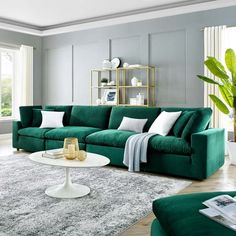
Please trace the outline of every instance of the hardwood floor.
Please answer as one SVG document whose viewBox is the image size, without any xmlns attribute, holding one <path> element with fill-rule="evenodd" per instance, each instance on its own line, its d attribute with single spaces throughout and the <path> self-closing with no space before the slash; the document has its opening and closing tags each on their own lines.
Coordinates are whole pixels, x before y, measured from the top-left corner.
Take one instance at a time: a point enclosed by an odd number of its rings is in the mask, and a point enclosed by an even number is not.
<svg viewBox="0 0 236 236">
<path fill-rule="evenodd" d="M 202 181 L 192 181 L 192 184 L 177 194 L 182 194 L 196 192 L 200 192 L 223 191 L 232 191 L 236 190 L 236 166 L 230 165 L 230 164 L 227 156 L 226 161 L 223 167 L 219 170 L 216 173 L 206 180 Z M 147 216 L 134 225 L 130 227 L 127 231 L 120 235 L 124 236 L 150 236 L 150 228 L 152 220 L 155 218 L 152 213 Z M 0 139 L 0 156 L 13 154 L 15 151 L 11 146 L 11 139 Z"/>
</svg>

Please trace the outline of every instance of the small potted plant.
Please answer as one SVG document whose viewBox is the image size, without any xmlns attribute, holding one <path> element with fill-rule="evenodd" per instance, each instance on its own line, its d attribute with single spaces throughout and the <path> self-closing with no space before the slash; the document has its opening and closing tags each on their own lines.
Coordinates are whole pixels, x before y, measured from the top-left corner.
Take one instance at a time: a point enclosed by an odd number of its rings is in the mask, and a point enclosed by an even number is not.
<svg viewBox="0 0 236 236">
<path fill-rule="evenodd" d="M 108 79 L 106 78 L 102 78 L 101 81 L 101 86 L 103 87 L 107 85 L 108 81 Z"/>
<path fill-rule="evenodd" d="M 204 64 L 209 70 L 217 79 L 212 79 L 198 74 L 198 78 L 202 80 L 207 83 L 214 84 L 212 85 L 218 86 L 221 96 L 221 98 L 213 94 L 209 94 L 209 96 L 216 106 L 222 113 L 226 114 L 230 114 L 233 109 L 234 116 L 233 114 L 234 132 L 234 140 L 228 142 L 228 147 L 229 155 L 231 160 L 231 164 L 236 165 L 236 115 L 235 111 L 236 107 L 236 57 L 235 52 L 231 49 L 227 49 L 225 53 L 225 64 L 230 74 L 228 74 L 225 68 L 216 58 L 212 57 L 208 57 Z"/>
</svg>

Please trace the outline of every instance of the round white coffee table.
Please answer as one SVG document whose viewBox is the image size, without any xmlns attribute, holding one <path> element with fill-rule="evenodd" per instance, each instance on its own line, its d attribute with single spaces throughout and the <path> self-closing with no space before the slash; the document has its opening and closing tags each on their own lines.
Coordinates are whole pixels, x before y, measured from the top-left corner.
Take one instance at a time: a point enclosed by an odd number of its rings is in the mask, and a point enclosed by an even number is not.
<svg viewBox="0 0 236 236">
<path fill-rule="evenodd" d="M 29 155 L 29 159 L 33 160 L 31 161 L 37 162 L 43 164 L 55 166 L 65 167 L 65 181 L 63 184 L 52 186 L 46 189 L 45 193 L 49 196 L 57 198 L 76 198 L 81 197 L 86 195 L 90 193 L 90 188 L 84 185 L 76 184 L 71 182 L 70 173 L 70 168 L 86 168 L 101 167 L 106 165 L 109 164 L 110 160 L 104 156 L 98 154 L 90 153 L 87 152 L 87 156 L 86 160 L 82 161 L 74 160 L 67 160 L 64 158 L 56 159 L 52 159 L 44 157 L 41 155 L 45 152 L 43 151 L 39 152 L 36 152 Z"/>
</svg>

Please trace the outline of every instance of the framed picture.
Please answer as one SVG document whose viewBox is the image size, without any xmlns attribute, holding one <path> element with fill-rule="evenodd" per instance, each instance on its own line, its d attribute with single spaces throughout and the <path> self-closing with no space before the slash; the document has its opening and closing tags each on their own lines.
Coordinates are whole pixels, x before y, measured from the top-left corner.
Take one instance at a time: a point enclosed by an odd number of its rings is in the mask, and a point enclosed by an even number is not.
<svg viewBox="0 0 236 236">
<path fill-rule="evenodd" d="M 105 104 L 110 105 L 116 105 L 117 101 L 117 90 L 115 89 L 106 89 L 104 92 L 104 98 Z"/>
</svg>

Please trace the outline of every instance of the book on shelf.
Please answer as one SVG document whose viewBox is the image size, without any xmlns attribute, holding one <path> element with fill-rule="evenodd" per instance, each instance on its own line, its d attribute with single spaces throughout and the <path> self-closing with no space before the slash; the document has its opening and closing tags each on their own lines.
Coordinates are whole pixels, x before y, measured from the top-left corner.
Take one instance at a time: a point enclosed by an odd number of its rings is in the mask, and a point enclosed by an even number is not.
<svg viewBox="0 0 236 236">
<path fill-rule="evenodd" d="M 203 202 L 204 205 L 208 207 L 208 208 L 203 209 L 199 210 L 200 213 L 221 224 L 235 231 L 236 231 L 236 199 L 228 195 L 221 195 L 210 199 Z"/>
<path fill-rule="evenodd" d="M 43 153 L 42 156 L 47 158 L 56 159 L 62 158 L 64 156 L 63 153 L 63 149 L 55 149 L 51 150 L 48 150 Z"/>
</svg>

